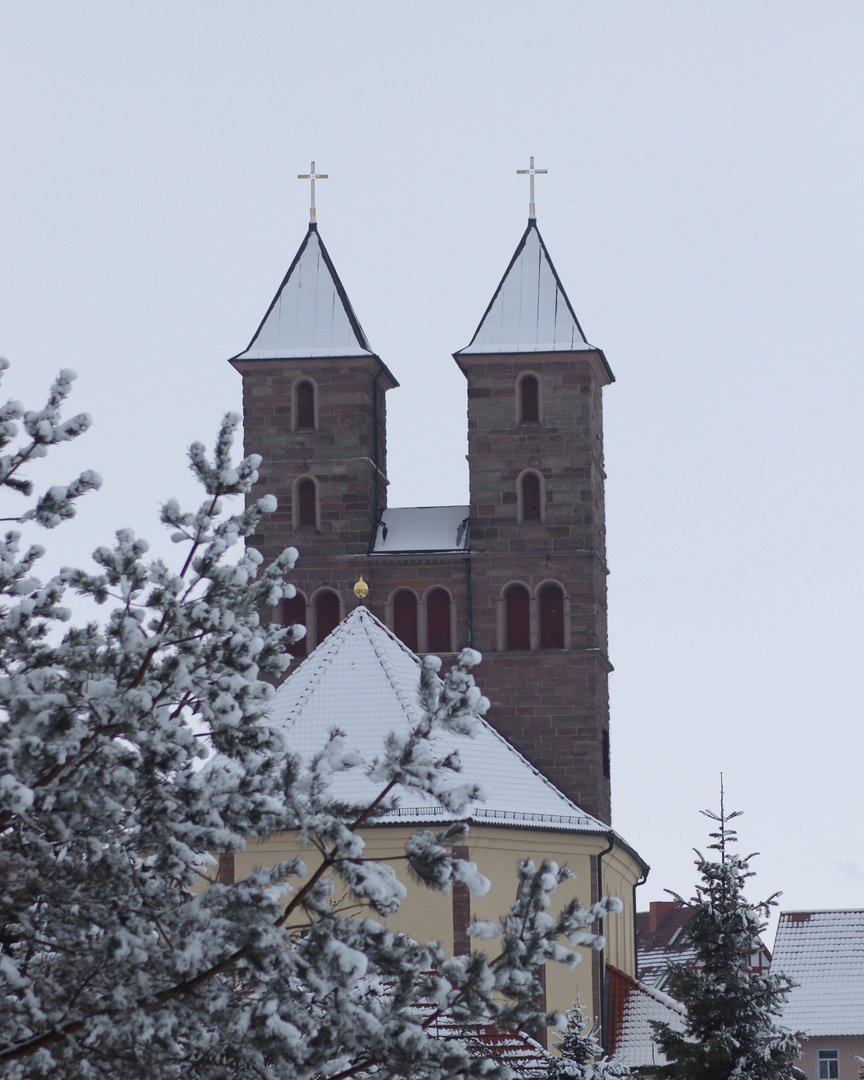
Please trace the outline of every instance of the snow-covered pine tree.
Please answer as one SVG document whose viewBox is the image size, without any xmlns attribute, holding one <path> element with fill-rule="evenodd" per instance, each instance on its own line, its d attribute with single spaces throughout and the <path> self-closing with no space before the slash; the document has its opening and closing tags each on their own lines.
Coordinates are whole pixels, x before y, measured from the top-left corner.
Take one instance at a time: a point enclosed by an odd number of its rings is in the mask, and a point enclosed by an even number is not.
<svg viewBox="0 0 864 1080">
<path fill-rule="evenodd" d="M 630 1075 L 629 1068 L 605 1057 L 604 1050 L 597 1036 L 598 1028 L 596 1019 L 586 1019 L 578 994 L 577 999 L 566 1015 L 566 1027 L 558 1037 L 555 1048 L 561 1056 L 553 1060 L 550 1070 L 550 1080 L 609 1080 Z"/>
<path fill-rule="evenodd" d="M 729 824 L 741 811 L 726 813 L 721 779 L 720 813 L 701 811 L 718 825 L 709 848 L 720 853 L 717 861 L 696 853 L 701 882 L 689 904 L 694 911 L 685 931 L 696 950 L 692 964 L 669 963 L 665 989 L 686 1006 L 686 1018 L 683 1032 L 674 1031 L 667 1023 L 653 1022 L 654 1037 L 669 1063 L 660 1074 L 678 1080 L 731 1080 L 788 1080 L 793 1074 L 792 1060 L 800 1053 L 800 1034 L 785 1030 L 776 1023 L 792 982 L 783 974 L 753 974 L 749 969 L 751 955 L 759 946 L 764 919 L 778 894 L 758 903 L 748 903 L 743 894 L 744 881 L 753 875 L 748 866 L 753 854 L 744 858 L 728 850 L 738 839 Z"/>
<path fill-rule="evenodd" d="M 231 461 L 231 443 L 240 418 L 228 416 L 221 427 L 212 461 L 199 443 L 189 450 L 192 469 L 206 492 L 200 508 L 186 513 L 172 500 L 161 513 L 181 551 L 177 569 L 147 555 L 147 544 L 124 529 L 95 553 L 96 573 L 68 569 L 43 584 L 34 576 L 42 550 L 12 528 L 0 543 L 0 1071 L 7 1080 L 38 1080 L 43 1077 L 244 1080 L 410 1076 L 495 1078 L 501 1067 L 471 1057 L 464 1045 L 429 1034 L 441 1015 L 524 1028 L 551 1021 L 538 1012 L 536 967 L 550 959 L 574 964 L 581 946 L 601 946 L 589 927 L 621 904 L 613 899 L 586 911 L 575 901 L 550 918 L 549 895 L 569 871 L 550 864 L 521 864 L 519 898 L 498 924 L 477 924 L 471 931 L 496 951 L 448 958 L 435 943 L 423 945 L 332 903 L 333 880 L 379 916 L 396 911 L 404 891 L 389 866 L 365 860 L 359 829 L 399 786 L 433 793 L 457 819 L 469 792 L 442 781 L 459 763 L 435 758 L 429 737 L 439 728 L 470 734 L 486 704 L 470 673 L 480 656 L 467 649 L 442 681 L 433 658 L 425 663 L 420 686 L 426 714 L 406 738 L 390 737 L 375 768 L 381 794 L 367 807 L 333 807 L 324 778 L 356 761 L 338 734 L 314 762 L 291 758 L 265 718 L 274 679 L 286 671 L 290 630 L 260 619 L 259 612 L 294 594 L 284 579 L 297 553 L 289 549 L 265 570 L 260 554 L 243 543 L 277 504 L 269 495 L 232 514 L 225 500 L 250 494 L 260 460 Z M 31 495 L 26 464 L 87 429 L 89 417 L 59 415 L 74 374 L 62 371 L 43 410 L 28 412 L 15 401 L 0 409 L 0 492 L 13 500 Z M 404 854 L 413 871 L 431 888 L 446 890 L 456 881 L 481 891 L 486 884 L 472 863 L 451 856 L 462 827 L 415 833 Z M 246 840 L 294 830 L 307 839 L 316 861 L 291 860 L 232 885 L 221 883 L 211 853 L 241 850 Z M 91 472 L 7 514 L 6 521 L 52 528 L 74 513 L 74 500 L 100 482 Z M 64 593 L 69 589 L 108 606 L 105 620 L 65 629 Z M 204 769 L 205 743 L 216 752 Z"/>
</svg>

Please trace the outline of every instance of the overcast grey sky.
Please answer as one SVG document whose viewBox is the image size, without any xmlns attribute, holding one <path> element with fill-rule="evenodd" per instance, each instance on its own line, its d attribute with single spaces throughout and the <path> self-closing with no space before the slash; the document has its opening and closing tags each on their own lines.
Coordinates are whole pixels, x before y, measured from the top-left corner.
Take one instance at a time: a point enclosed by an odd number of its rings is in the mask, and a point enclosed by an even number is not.
<svg viewBox="0 0 864 1080">
<path fill-rule="evenodd" d="M 714 805 L 721 769 L 746 850 L 761 850 L 752 895 L 783 889 L 783 908 L 864 907 L 862 824 L 862 375 L 861 348 L 864 8 L 859 2 L 450 2 L 132 2 L 16 3 L 0 1 L 0 352 L 14 362 L 4 390 L 35 405 L 61 365 L 80 372 L 74 404 L 95 414 L 94 431 L 45 466 L 53 478 L 91 465 L 106 477 L 102 493 L 89 497 L 56 559 L 78 562 L 122 524 L 158 541 L 157 507 L 165 497 L 191 495 L 182 455 L 192 438 L 212 439 L 223 411 L 239 408 L 240 379 L 224 360 L 248 344 L 307 228 L 309 185 L 294 178 L 316 160 L 320 230 L 370 342 L 403 385 L 389 396 L 390 505 L 467 502 L 464 380 L 449 354 L 467 344 L 525 227 L 528 184 L 514 172 L 536 156 L 538 224 L 588 339 L 604 349 L 618 381 L 606 391 L 614 825 L 654 867 L 639 902 L 693 889 L 692 847 L 706 842 L 701 808 Z"/>
</svg>

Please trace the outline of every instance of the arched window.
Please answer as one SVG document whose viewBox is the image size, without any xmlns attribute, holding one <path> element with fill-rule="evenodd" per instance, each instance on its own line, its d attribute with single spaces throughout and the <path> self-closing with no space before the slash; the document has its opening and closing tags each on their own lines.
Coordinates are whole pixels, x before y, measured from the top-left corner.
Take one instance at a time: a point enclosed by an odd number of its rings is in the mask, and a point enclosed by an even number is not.
<svg viewBox="0 0 864 1080">
<path fill-rule="evenodd" d="M 340 607 L 338 595 L 330 590 L 319 592 L 315 599 L 315 617 L 316 645 L 320 645 L 323 640 L 338 626 L 340 619 Z"/>
<path fill-rule="evenodd" d="M 528 650 L 530 646 L 530 601 L 528 589 L 522 585 L 517 584 L 511 586 L 507 591 L 505 599 L 506 639 L 506 649 L 510 651 L 515 650 Z"/>
<path fill-rule="evenodd" d="M 306 627 L 306 602 L 304 597 L 299 593 L 292 598 L 282 600 L 282 621 L 284 625 L 291 625 L 298 624 Z M 303 638 L 287 646 L 287 650 L 295 657 L 305 657 L 307 653 L 306 637 Z"/>
<path fill-rule="evenodd" d="M 428 593 L 426 600 L 427 650 L 431 652 L 452 652 L 451 633 L 451 603 L 450 596 L 444 588 L 435 588 Z"/>
<path fill-rule="evenodd" d="M 314 527 L 316 523 L 316 487 L 313 480 L 305 478 L 300 480 L 297 486 L 297 523 L 299 527 L 309 526 Z"/>
<path fill-rule="evenodd" d="M 417 596 L 410 590 L 402 589 L 395 594 L 393 601 L 393 630 L 406 646 L 416 652 L 418 648 Z"/>
<path fill-rule="evenodd" d="M 542 521 L 541 504 L 541 485 L 539 476 L 532 472 L 527 472 L 522 476 L 521 485 L 521 496 L 522 522 Z"/>
<path fill-rule="evenodd" d="M 562 589 L 554 583 L 547 583 L 540 590 L 538 599 L 539 613 L 540 649 L 561 649 L 565 648 L 564 629 L 564 597 Z"/>
<path fill-rule="evenodd" d="M 532 375 L 526 375 L 519 382 L 520 423 L 539 423 L 539 387 L 537 378 Z"/>
<path fill-rule="evenodd" d="M 301 430 L 315 429 L 315 412 L 314 389 L 312 382 L 302 381 L 296 385 L 296 429 Z"/>
</svg>

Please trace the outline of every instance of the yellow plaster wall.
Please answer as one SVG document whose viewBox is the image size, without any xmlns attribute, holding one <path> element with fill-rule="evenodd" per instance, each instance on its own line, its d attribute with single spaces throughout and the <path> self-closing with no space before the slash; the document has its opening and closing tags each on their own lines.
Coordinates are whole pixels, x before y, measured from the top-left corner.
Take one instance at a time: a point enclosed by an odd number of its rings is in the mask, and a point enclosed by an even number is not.
<svg viewBox="0 0 864 1080">
<path fill-rule="evenodd" d="M 605 836 L 473 824 L 466 842 L 470 856 L 493 885 L 484 897 L 471 896 L 471 917 L 495 922 L 515 899 L 517 880 L 516 867 L 519 860 L 528 856 L 538 863 L 545 859 L 567 864 L 576 876 L 553 894 L 551 912 L 576 895 L 587 908 L 591 901 L 592 860 L 608 845 Z M 386 919 L 388 927 L 423 942 L 437 939 L 448 953 L 453 951 L 452 897 L 425 888 L 410 877 L 403 857 L 405 842 L 415 828 L 408 826 L 380 826 L 365 830 L 366 857 L 389 862 L 408 892 L 399 912 Z M 633 888 L 641 869 L 629 853 L 617 847 L 603 858 L 603 893 L 620 897 L 624 904 L 623 912 L 605 919 L 606 960 L 635 976 Z M 572 971 L 557 963 L 546 966 L 547 1008 L 565 1011 L 569 1009 L 578 992 L 587 1014 L 600 1016 L 600 1003 L 593 1000 L 591 954 L 583 950 L 583 961 Z M 300 853 L 311 872 L 317 864 L 318 855 L 313 847 L 299 848 L 295 835 L 284 834 L 253 844 L 235 856 L 235 875 L 238 881 L 260 866 L 269 866 Z M 334 898 L 347 913 L 353 910 L 353 898 L 336 894 Z M 489 951 L 494 953 L 494 941 L 489 943 Z"/>
<path fill-rule="evenodd" d="M 604 919 L 604 934 L 606 938 L 605 961 L 636 978 L 634 888 L 642 873 L 641 867 L 629 852 L 616 845 L 613 850 L 603 857 L 601 891 L 604 896 L 616 896 L 622 900 L 624 906 L 622 912 Z"/>
</svg>

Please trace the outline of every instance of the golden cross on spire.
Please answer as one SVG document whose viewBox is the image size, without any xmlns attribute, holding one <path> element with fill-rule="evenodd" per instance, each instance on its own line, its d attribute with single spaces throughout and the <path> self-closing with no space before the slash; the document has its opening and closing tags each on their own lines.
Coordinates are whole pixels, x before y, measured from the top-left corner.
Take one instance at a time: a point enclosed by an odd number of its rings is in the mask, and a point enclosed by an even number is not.
<svg viewBox="0 0 864 1080">
<path fill-rule="evenodd" d="M 310 218 L 310 223 L 316 223 L 315 183 L 316 179 L 324 179 L 329 178 L 328 174 L 318 174 L 315 170 L 315 162 L 312 160 L 310 174 L 298 174 L 298 179 L 305 179 L 311 181 L 311 195 Z"/>
<path fill-rule="evenodd" d="M 517 170 L 517 175 L 529 175 L 530 184 L 529 219 L 534 220 L 536 216 L 534 190 L 534 176 L 538 174 L 545 174 L 549 171 L 545 169 L 535 169 L 534 164 L 534 157 L 530 156 L 530 168 L 523 170 Z"/>
</svg>

